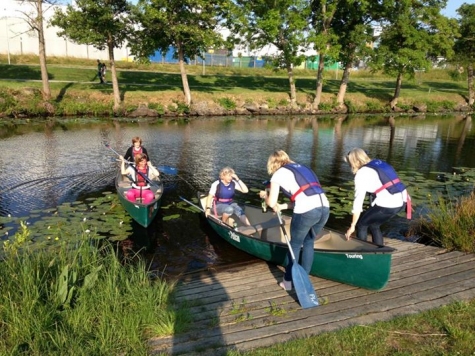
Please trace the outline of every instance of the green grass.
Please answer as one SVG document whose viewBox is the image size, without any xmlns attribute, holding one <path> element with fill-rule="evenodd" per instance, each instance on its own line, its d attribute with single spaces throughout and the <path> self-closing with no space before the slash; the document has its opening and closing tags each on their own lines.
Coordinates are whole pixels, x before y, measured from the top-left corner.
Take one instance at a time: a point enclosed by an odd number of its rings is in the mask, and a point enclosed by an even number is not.
<svg viewBox="0 0 475 356">
<path fill-rule="evenodd" d="M 55 354 L 84 355 L 147 355 L 147 339 L 153 336 L 168 335 L 185 330 L 188 321 L 185 306 L 176 307 L 171 299 L 173 286 L 160 280 L 151 280 L 143 261 L 132 264 L 121 264 L 112 245 L 107 243 L 98 245 L 84 235 L 76 250 L 72 250 L 65 244 L 58 243 L 55 248 L 31 251 L 22 245 L 28 238 L 28 230 L 24 227 L 5 248 L 6 255 L 0 266 L 0 321 L 0 355 L 51 355 Z"/>
<path fill-rule="evenodd" d="M 369 326 L 354 326 L 337 331 L 291 341 L 247 352 L 228 352 L 227 356 L 237 356 L 312 355 L 324 356 L 343 355 L 379 356 L 384 355 L 430 356 L 437 355 L 475 355 L 475 317 L 475 300 L 468 302 L 458 302 L 436 309 L 410 316 L 399 317 L 387 322 L 379 322 Z"/>
<path fill-rule="evenodd" d="M 288 79 L 285 71 L 265 68 L 207 67 L 204 76 L 200 65 L 188 65 L 186 68 L 190 87 L 195 101 L 204 100 L 211 95 L 216 99 L 227 100 L 227 95 L 241 96 L 241 102 L 249 100 L 284 104 L 288 98 Z M 161 93 L 162 106 L 167 107 L 169 103 L 163 101 L 167 98 L 171 102 L 170 94 L 176 100 L 182 100 L 182 83 L 178 65 L 174 64 L 144 64 L 116 61 L 118 77 L 122 96 L 125 103 L 136 106 L 140 100 L 152 102 L 156 99 L 157 92 Z M 459 103 L 465 103 L 466 87 L 466 77 L 462 76 L 455 79 L 451 69 L 437 69 L 424 73 L 418 73 L 414 79 L 404 79 L 400 103 L 409 106 L 418 101 L 426 102 L 430 110 L 451 110 Z M 98 100 L 94 94 L 111 96 L 112 90 L 111 85 L 100 85 L 97 78 L 95 60 L 49 57 L 48 62 L 48 71 L 55 101 L 68 99 L 67 93 L 76 96 L 79 91 L 91 102 Z M 353 110 L 365 112 L 372 111 L 384 107 L 393 95 L 395 79 L 365 70 L 351 72 L 346 98 Z M 0 86 L 18 90 L 27 86 L 40 87 L 41 76 L 37 56 L 12 56 L 11 65 L 6 64 L 6 56 L 0 56 Z M 315 92 L 315 80 L 316 72 L 311 70 L 295 69 L 294 73 L 298 94 L 298 100 L 301 104 L 310 101 Z M 339 88 L 341 76 L 341 71 L 324 71 L 323 107 L 330 107 Z M 447 102 L 438 106 L 433 104 L 443 100 Z M 106 76 L 110 82 L 110 70 Z M 237 106 L 239 100 L 233 99 Z"/>
<path fill-rule="evenodd" d="M 441 195 L 437 197 L 435 201 L 431 201 L 430 211 L 427 217 L 423 217 L 415 222 L 411 228 L 411 234 L 421 236 L 421 240 L 429 240 L 433 241 L 438 245 L 450 250 L 454 250 L 471 253 L 475 253 L 475 193 L 472 192 L 469 196 L 463 196 L 451 199 Z"/>
</svg>

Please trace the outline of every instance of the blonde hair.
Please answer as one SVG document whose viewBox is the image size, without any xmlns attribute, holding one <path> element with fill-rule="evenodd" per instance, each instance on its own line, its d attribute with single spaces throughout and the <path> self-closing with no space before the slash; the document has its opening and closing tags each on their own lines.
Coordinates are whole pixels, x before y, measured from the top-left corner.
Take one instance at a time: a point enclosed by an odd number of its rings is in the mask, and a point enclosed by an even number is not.
<svg viewBox="0 0 475 356">
<path fill-rule="evenodd" d="M 132 144 L 136 143 L 134 142 L 139 142 L 141 146 L 142 144 L 142 139 L 140 137 L 136 136 L 137 137 L 133 137 L 132 140 Z"/>
<path fill-rule="evenodd" d="M 291 163 L 293 162 L 285 151 L 281 150 L 276 150 L 269 156 L 267 164 L 267 170 L 269 175 L 270 175 L 274 174 L 277 170 L 286 164 Z"/>
<path fill-rule="evenodd" d="M 371 159 L 363 149 L 359 148 L 355 148 L 351 150 L 350 150 L 344 159 L 350 166 L 351 169 L 354 175 L 362 166 L 363 166 L 370 162 L 372 160 Z"/>
<path fill-rule="evenodd" d="M 227 166 L 227 167 L 222 168 L 219 174 L 220 179 L 225 178 L 223 177 L 229 174 L 234 174 L 235 172 L 231 167 Z"/>
</svg>

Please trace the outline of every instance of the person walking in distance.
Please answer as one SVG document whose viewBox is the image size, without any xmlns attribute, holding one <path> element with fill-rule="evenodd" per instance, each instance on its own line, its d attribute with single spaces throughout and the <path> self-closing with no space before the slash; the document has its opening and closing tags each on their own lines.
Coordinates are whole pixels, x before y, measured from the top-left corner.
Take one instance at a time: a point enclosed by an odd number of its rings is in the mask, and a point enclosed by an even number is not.
<svg viewBox="0 0 475 356">
<path fill-rule="evenodd" d="M 104 82 L 102 72 L 102 67 L 103 65 L 99 59 L 97 59 L 97 75 L 99 79 L 101 84 L 105 83 Z"/>
</svg>

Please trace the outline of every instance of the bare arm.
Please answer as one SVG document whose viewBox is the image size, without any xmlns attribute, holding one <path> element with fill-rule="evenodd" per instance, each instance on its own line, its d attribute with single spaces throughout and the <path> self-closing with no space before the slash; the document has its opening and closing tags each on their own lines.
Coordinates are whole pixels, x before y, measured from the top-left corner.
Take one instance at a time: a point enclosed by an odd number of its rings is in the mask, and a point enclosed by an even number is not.
<svg viewBox="0 0 475 356">
<path fill-rule="evenodd" d="M 353 212 L 352 222 L 350 227 L 347 231 L 345 235 L 347 240 L 349 240 L 352 234 L 354 233 L 356 224 L 361 214 L 361 212 L 355 212 L 354 214 Z"/>
<path fill-rule="evenodd" d="M 232 177 L 235 182 L 236 182 L 235 187 L 237 190 L 243 193 L 248 193 L 248 188 L 244 182 L 240 180 L 238 176 L 235 174 L 233 174 Z"/>
<path fill-rule="evenodd" d="M 204 206 L 205 212 L 205 216 L 207 217 L 211 212 L 212 207 L 212 203 L 214 199 L 214 196 L 210 194 L 210 195 L 207 196 L 205 207 Z"/>
<path fill-rule="evenodd" d="M 119 156 L 121 160 L 121 174 L 123 175 L 127 175 L 128 173 L 127 169 L 125 165 L 125 160 L 123 156 Z"/>
</svg>

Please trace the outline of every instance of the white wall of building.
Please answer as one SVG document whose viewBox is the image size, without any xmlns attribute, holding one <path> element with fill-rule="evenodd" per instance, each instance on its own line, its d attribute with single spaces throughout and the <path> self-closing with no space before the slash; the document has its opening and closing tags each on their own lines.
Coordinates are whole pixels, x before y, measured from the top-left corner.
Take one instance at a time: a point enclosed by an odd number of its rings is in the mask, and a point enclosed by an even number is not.
<svg viewBox="0 0 475 356">
<path fill-rule="evenodd" d="M 31 54 L 38 55 L 39 50 L 38 39 L 35 31 L 30 30 L 26 22 L 24 13 L 34 13 L 35 9 L 33 5 L 28 3 L 15 0 L 0 0 L 0 53 L 5 55 L 9 54 L 14 55 L 24 55 Z M 48 22 L 54 13 L 54 8 L 45 6 L 44 16 L 45 20 L 44 25 L 47 56 L 68 57 L 109 60 L 107 50 L 100 51 L 89 45 L 79 45 L 57 36 L 58 27 L 48 27 Z M 116 60 L 131 60 L 134 58 L 129 55 L 128 50 L 125 46 L 114 50 L 114 55 Z M 62 8 L 66 8 L 63 6 L 56 6 Z"/>
</svg>

